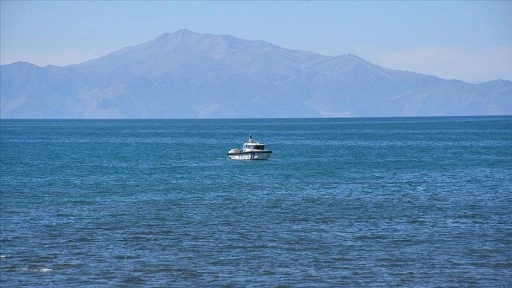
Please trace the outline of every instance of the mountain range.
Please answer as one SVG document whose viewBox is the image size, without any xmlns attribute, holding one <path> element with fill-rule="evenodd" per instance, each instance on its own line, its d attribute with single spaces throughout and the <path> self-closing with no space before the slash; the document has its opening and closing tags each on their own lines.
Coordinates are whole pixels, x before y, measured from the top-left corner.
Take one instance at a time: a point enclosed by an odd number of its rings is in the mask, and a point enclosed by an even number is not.
<svg viewBox="0 0 512 288">
<path fill-rule="evenodd" d="M 287 49 L 262 41 L 249 41 L 232 36 L 195 33 L 188 30 L 180 30 L 174 33 L 166 33 L 148 42 L 125 48 L 83 63 L 61 67 L 53 66 L 40 67 L 29 63 L 19 62 L 1 66 L 0 118 L 138 118 L 253 118 L 284 117 L 346 117 L 512 115 L 512 81 L 498 80 L 476 84 L 405 71 L 394 70 L 375 65 L 355 55 L 325 56 L 316 53 Z"/>
</svg>

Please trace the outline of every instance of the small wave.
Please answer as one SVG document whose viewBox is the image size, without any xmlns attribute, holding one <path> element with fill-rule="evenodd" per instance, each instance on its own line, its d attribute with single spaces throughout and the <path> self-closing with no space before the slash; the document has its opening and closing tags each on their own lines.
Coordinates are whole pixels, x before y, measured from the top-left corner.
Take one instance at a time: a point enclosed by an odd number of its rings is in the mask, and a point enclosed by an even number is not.
<svg viewBox="0 0 512 288">
<path fill-rule="evenodd" d="M 53 269 L 52 268 L 44 267 L 30 267 L 23 269 L 20 271 L 33 272 L 40 272 L 47 273 L 53 271 Z"/>
</svg>

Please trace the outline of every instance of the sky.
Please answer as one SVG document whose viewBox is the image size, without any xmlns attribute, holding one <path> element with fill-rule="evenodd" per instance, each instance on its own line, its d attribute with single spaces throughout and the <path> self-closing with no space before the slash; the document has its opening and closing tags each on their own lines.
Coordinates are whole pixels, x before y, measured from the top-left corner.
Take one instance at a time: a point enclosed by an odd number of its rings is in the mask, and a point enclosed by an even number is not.
<svg viewBox="0 0 512 288">
<path fill-rule="evenodd" d="M 393 69 L 410 71 L 437 76 L 446 79 L 456 79 L 475 83 L 498 79 L 512 80 L 512 1 L 289 1 L 22 1 L 0 0 L 0 61 L 2 65 L 20 61 L 29 62 L 40 66 L 53 65 L 62 66 L 79 63 L 102 56 L 119 49 L 149 41 L 164 33 L 171 33 L 181 29 L 188 29 L 196 33 L 229 34 L 246 40 L 263 40 L 285 48 L 317 52 L 331 57 L 348 53 L 357 55 L 375 64 Z"/>
</svg>

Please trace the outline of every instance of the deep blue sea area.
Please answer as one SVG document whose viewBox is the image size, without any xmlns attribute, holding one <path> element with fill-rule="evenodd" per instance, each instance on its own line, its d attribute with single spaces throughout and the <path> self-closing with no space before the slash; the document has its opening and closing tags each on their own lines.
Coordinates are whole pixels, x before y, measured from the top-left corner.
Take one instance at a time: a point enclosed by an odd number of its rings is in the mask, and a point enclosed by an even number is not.
<svg viewBox="0 0 512 288">
<path fill-rule="evenodd" d="M 512 287 L 512 117 L 454 117 L 445 118 L 291 119 L 153 120 L 0 120 L 0 217 L 0 287 L 146 286 L 151 287 L 372 287 L 376 286 L 437 287 Z M 268 161 L 236 161 L 227 159 L 227 150 L 241 146 L 250 133 L 274 152 Z"/>
</svg>

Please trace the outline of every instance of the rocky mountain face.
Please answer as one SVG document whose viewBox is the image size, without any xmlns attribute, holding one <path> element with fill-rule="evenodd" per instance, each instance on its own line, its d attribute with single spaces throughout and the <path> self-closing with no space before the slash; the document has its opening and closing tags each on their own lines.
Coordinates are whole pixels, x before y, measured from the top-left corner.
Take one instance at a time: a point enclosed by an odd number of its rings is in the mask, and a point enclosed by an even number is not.
<svg viewBox="0 0 512 288">
<path fill-rule="evenodd" d="M 1 78 L 0 118 L 206 118 L 331 117 L 506 115 L 512 115 L 512 81 L 499 80 L 478 84 L 473 84 L 455 80 L 447 80 L 411 72 L 392 70 L 372 64 L 353 54 L 330 57 L 308 52 L 287 49 L 262 41 L 248 41 L 228 35 L 199 34 L 186 30 L 180 30 L 174 33 L 162 35 L 151 41 L 119 50 L 99 58 L 79 64 L 62 67 L 50 66 L 42 67 L 20 62 L 1 66 L 0 74 Z"/>
</svg>

